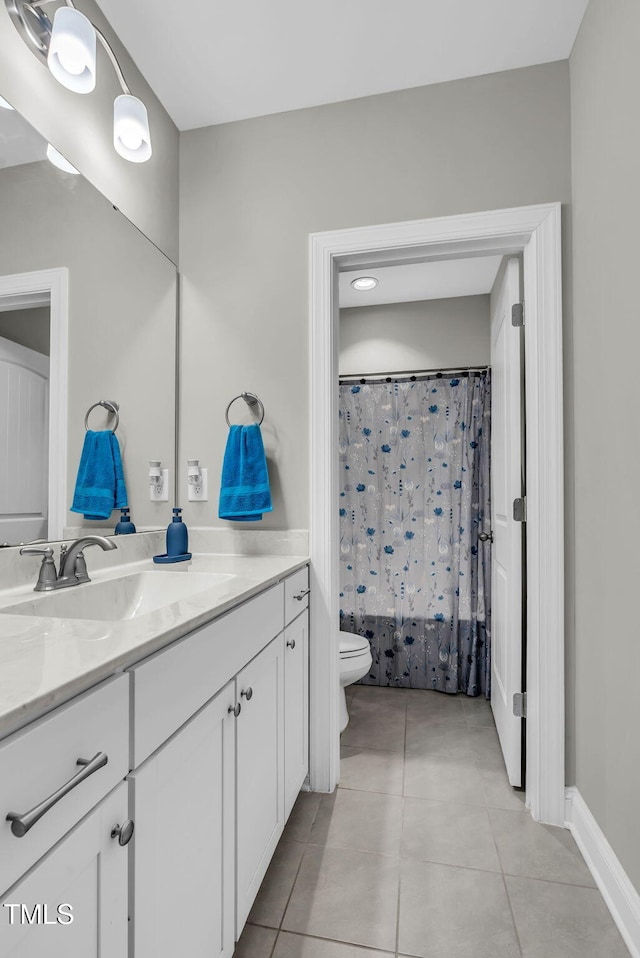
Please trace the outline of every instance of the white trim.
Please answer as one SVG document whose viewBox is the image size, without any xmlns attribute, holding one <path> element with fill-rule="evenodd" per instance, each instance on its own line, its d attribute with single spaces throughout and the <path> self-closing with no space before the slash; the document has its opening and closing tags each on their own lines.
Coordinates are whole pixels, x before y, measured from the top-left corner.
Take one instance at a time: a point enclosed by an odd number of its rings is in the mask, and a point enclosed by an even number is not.
<svg viewBox="0 0 640 958">
<path fill-rule="evenodd" d="M 527 802 L 535 819 L 557 825 L 564 824 L 564 629 L 562 341 L 560 204 L 550 204 L 313 234 L 310 238 L 311 499 L 310 518 L 310 548 L 313 588 L 311 650 L 310 782 L 315 791 L 332 791 L 339 775 L 338 694 L 338 566 L 336 545 L 338 538 L 337 422 L 338 345 L 337 266 L 366 265 L 376 258 L 411 260 L 489 253 L 524 253 L 526 318 L 527 486 L 528 641 Z"/>
<path fill-rule="evenodd" d="M 48 540 L 62 538 L 67 512 L 67 439 L 68 389 L 68 268 L 62 267 L 11 275 L 0 276 L 0 300 L 12 296 L 12 303 L 22 300 L 28 304 L 34 302 L 33 294 L 47 294 L 50 306 L 49 445 L 49 471 Z"/>
<path fill-rule="evenodd" d="M 627 947 L 633 958 L 640 958 L 640 897 L 587 805 L 576 787 L 566 788 L 566 827 L 570 829 Z"/>
</svg>

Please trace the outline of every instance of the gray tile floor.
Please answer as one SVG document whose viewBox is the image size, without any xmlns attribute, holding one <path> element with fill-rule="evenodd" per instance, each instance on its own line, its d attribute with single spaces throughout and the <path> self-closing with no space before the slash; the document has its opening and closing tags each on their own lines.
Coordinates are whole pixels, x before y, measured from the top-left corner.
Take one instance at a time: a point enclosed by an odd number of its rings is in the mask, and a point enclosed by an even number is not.
<svg viewBox="0 0 640 958">
<path fill-rule="evenodd" d="M 524 808 L 522 795 L 509 787 L 490 709 L 486 701 L 430 692 L 355 686 L 349 689 L 350 724 L 342 737 L 341 783 L 335 795 L 300 794 L 234 955 L 239 958 L 390 958 L 628 958 L 628 953 L 569 832 L 535 823 Z"/>
</svg>

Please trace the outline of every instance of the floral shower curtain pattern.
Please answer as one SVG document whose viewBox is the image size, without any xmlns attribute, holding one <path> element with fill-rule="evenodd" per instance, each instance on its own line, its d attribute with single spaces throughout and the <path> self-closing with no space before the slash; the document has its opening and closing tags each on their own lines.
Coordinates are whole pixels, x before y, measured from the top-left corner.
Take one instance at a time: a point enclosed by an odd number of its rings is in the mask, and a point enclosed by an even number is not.
<svg viewBox="0 0 640 958">
<path fill-rule="evenodd" d="M 341 629 L 368 637 L 374 664 L 364 683 L 490 696 L 490 544 L 478 541 L 478 533 L 490 530 L 490 379 L 489 371 L 451 378 L 429 377 L 418 381 L 380 382 L 340 385 L 340 565 Z"/>
</svg>

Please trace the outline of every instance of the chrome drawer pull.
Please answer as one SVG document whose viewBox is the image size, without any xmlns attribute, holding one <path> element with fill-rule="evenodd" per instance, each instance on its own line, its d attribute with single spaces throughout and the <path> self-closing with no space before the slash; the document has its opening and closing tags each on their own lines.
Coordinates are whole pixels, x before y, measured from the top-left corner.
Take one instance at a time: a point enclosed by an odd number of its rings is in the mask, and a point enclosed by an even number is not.
<svg viewBox="0 0 640 958">
<path fill-rule="evenodd" d="M 295 649 L 296 644 L 295 639 L 292 639 L 286 642 L 286 646 L 292 649 L 292 650 Z"/>
<path fill-rule="evenodd" d="M 118 824 L 114 826 L 111 832 L 111 838 L 118 838 L 119 845 L 123 847 L 127 845 L 133 836 L 135 826 L 133 820 L 127 820 L 122 826 Z"/>
<path fill-rule="evenodd" d="M 241 703 L 238 702 L 235 706 L 231 705 L 228 708 L 228 713 L 233 714 L 236 718 L 240 715 L 241 709 Z"/>
<path fill-rule="evenodd" d="M 252 687 L 248 687 L 246 690 L 242 690 L 240 694 L 241 694 L 241 697 L 245 696 L 247 701 L 250 701 L 253 695 L 253 691 Z"/>
<path fill-rule="evenodd" d="M 301 601 L 310 593 L 310 589 L 307 589 L 294 596 L 295 600 Z"/>
<path fill-rule="evenodd" d="M 106 765 L 109 757 L 103 752 L 99 752 L 90 760 L 78 759 L 75 764 L 84 766 L 73 777 L 49 797 L 26 813 L 9 812 L 5 819 L 11 822 L 11 830 L 14 836 L 19 838 L 24 837 L 34 824 L 60 800 L 78 785 L 98 770 Z"/>
</svg>

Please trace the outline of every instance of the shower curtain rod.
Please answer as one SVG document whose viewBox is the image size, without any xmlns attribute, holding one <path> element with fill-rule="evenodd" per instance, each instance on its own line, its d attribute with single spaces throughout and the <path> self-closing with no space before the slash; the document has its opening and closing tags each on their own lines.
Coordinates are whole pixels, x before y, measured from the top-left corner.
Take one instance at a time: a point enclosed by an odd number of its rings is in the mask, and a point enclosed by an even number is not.
<svg viewBox="0 0 640 958">
<path fill-rule="evenodd" d="M 490 369 L 490 365 L 476 365 L 463 367 L 446 367 L 423 370 L 413 370 L 390 373 L 379 372 L 375 373 L 344 374 L 339 376 L 339 382 L 358 382 L 362 384 L 366 382 L 391 382 L 407 378 L 411 380 L 433 376 L 437 378 L 446 376 L 467 375 L 471 372 L 484 372 Z"/>
</svg>

